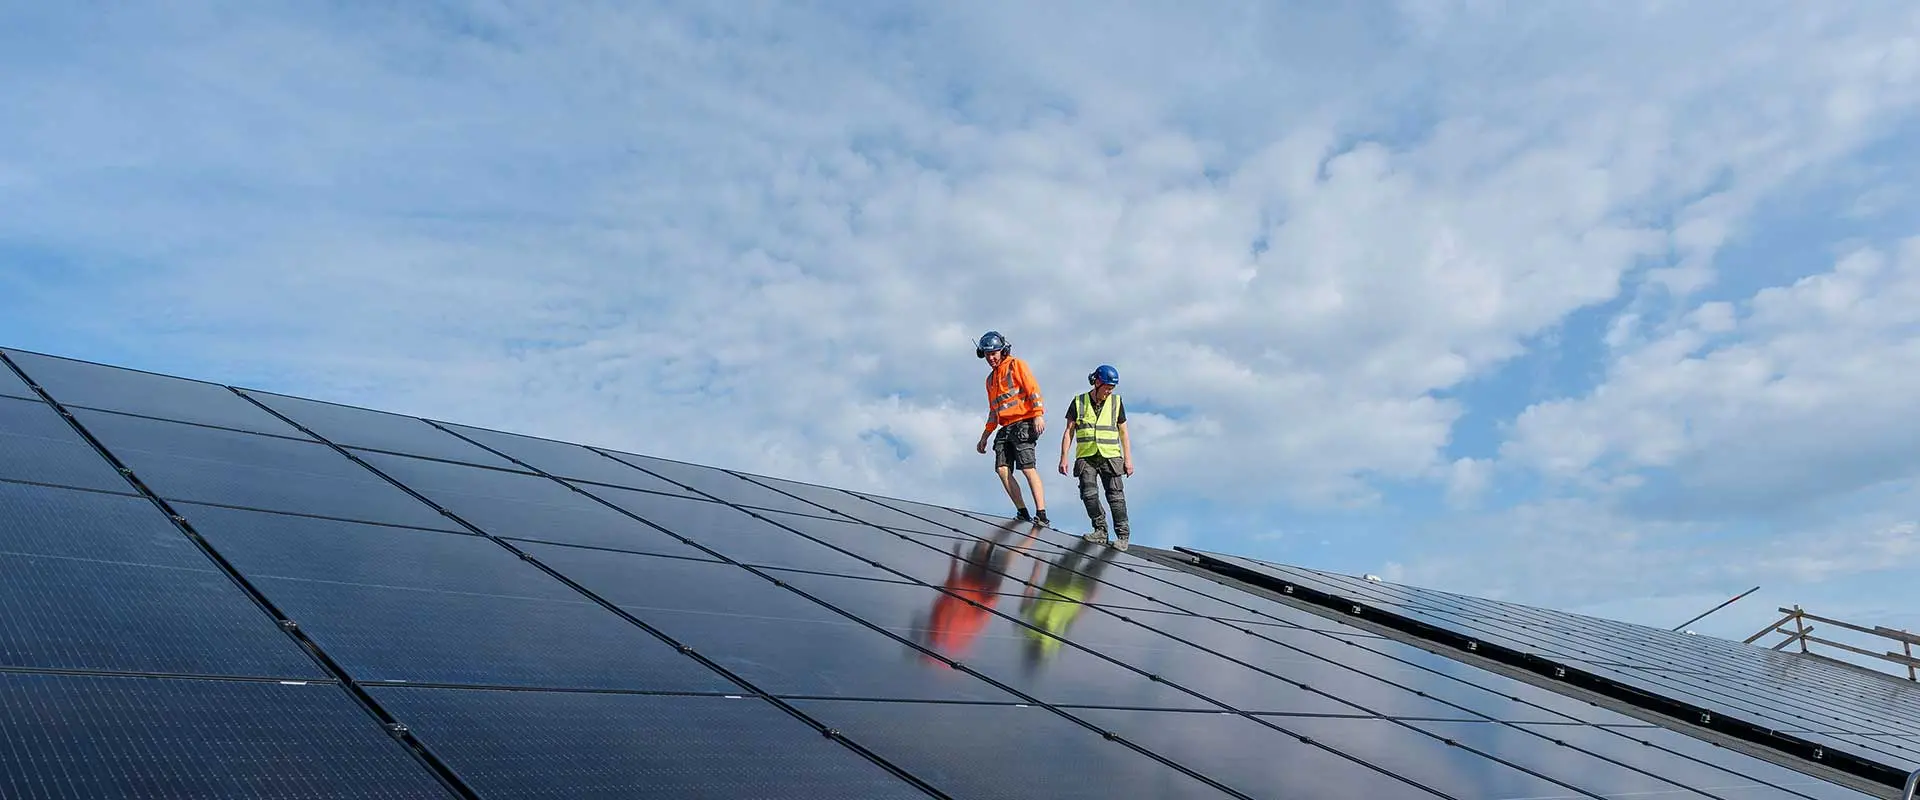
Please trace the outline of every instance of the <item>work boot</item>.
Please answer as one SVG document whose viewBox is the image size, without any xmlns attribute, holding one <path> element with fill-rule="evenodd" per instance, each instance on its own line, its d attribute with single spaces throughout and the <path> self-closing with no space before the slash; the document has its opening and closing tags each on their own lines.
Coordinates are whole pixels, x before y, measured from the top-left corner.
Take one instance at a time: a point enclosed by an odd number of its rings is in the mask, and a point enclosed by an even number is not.
<svg viewBox="0 0 1920 800">
<path fill-rule="evenodd" d="M 1050 522 L 1048 518 L 1047 513 L 1044 509 L 1040 509 L 1034 519 L 1034 521 L 1043 526 L 1050 526 Z"/>
<path fill-rule="evenodd" d="M 1028 509 L 1024 507 L 1017 508 L 1016 520 L 1023 522 L 1027 522 L 1032 521 L 1032 517 Z"/>
<path fill-rule="evenodd" d="M 1091 543 L 1104 544 L 1109 543 L 1107 531 L 1103 528 L 1095 528 L 1094 530 L 1084 535 L 1083 539 Z"/>
<path fill-rule="evenodd" d="M 1117 538 L 1114 545 L 1118 550 L 1127 551 L 1129 544 L 1129 533 L 1120 533 Z"/>
</svg>

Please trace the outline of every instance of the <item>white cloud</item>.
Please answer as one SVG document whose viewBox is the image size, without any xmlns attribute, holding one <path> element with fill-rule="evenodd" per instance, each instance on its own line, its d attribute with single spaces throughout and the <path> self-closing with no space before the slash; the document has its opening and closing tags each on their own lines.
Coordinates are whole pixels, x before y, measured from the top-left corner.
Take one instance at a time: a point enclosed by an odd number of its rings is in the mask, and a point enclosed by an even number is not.
<svg viewBox="0 0 1920 800">
<path fill-rule="evenodd" d="M 1761 515 L 1880 483 L 1920 475 L 1920 425 L 1912 419 L 1909 400 L 1920 387 L 1920 239 L 1888 253 L 1866 248 L 1846 255 L 1829 271 L 1761 291 L 1740 305 L 1739 317 L 1728 304 L 1705 305 L 1672 331 L 1621 353 L 1602 382 L 1587 396 L 1535 405 L 1520 416 L 1502 454 L 1511 460 L 1569 478 L 1604 479 L 1659 469 L 1662 480 L 1631 489 L 1621 500 L 1641 513 L 1693 518 L 1739 513 Z"/>
<path fill-rule="evenodd" d="M 1445 497 L 1451 508 L 1471 508 L 1477 506 L 1488 489 L 1492 480 L 1493 463 L 1490 459 L 1460 458 L 1452 463 L 1448 473 Z"/>
</svg>

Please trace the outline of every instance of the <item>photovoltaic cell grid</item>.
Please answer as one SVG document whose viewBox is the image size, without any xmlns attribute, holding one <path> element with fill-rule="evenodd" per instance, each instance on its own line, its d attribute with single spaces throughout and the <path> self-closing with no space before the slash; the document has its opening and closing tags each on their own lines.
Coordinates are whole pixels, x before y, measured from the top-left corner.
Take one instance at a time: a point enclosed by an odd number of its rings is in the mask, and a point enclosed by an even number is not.
<svg viewBox="0 0 1920 800">
<path fill-rule="evenodd" d="M 25 382 L 10 370 L 0 370 L 0 396 L 31 399 L 38 399 L 37 396 Z"/>
<path fill-rule="evenodd" d="M 179 527 L 143 497 L 1 482 L 0 569 L 34 587 L 0 603 L 32 603 L 8 646 L 0 732 L 13 737 L 45 709 L 68 707 L 98 723 L 0 753 L 21 797 L 126 796 L 149 774 L 185 782 L 158 792 L 269 796 L 442 796 L 432 764 L 477 796 L 790 795 L 1009 797 L 1429 796 L 1460 797 L 1663 796 L 1844 798 L 1868 796 L 1199 577 L 1037 527 L 931 506 L 641 456 L 4 350 L 146 487 L 182 519 Z M 217 695 L 262 717 L 211 739 L 179 723 Z M 284 615 L 328 663 L 323 670 L 247 591 Z M 108 774 L 73 757 L 102 747 L 133 768 Z M 408 726 L 400 737 L 381 730 L 381 714 Z"/>
<path fill-rule="evenodd" d="M 1193 551 L 1220 562 L 1239 566 L 1348 601 L 1528 654 L 1730 718 L 1742 719 L 1905 772 L 1920 768 L 1920 744 L 1910 737 L 1920 726 L 1920 689 L 1908 683 L 1789 654 L 1722 640 L 1574 614 L 1213 553 Z"/>
</svg>

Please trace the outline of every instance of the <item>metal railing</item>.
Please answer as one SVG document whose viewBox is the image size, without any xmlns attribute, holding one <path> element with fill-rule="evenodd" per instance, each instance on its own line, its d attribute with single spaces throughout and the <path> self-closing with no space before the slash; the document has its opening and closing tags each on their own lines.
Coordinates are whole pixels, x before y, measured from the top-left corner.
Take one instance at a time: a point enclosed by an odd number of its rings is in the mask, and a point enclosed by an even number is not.
<svg viewBox="0 0 1920 800">
<path fill-rule="evenodd" d="M 1880 626 L 1866 627 L 1808 613 L 1797 605 L 1791 608 L 1778 608 L 1786 616 L 1744 640 L 1749 645 L 1771 633 L 1781 633 L 1786 638 L 1770 647 L 1775 651 L 1798 643 L 1800 653 L 1817 658 L 1849 664 L 1853 663 L 1814 652 L 1809 645 L 1820 645 L 1856 654 L 1904 668 L 1908 681 L 1920 681 L 1920 660 L 1914 657 L 1914 645 L 1920 645 L 1920 637 L 1910 632 Z M 1899 642 L 1901 651 L 1877 652 L 1812 634 L 1818 627 L 1811 622 Z M 1791 631 L 1782 629 L 1790 623 L 1795 627 Z M 1909 780 L 1910 792 L 1913 781 Z"/>
<path fill-rule="evenodd" d="M 1907 777 L 1901 800 L 1916 800 L 1916 794 L 1920 789 L 1920 770 L 1916 770 Z"/>
</svg>

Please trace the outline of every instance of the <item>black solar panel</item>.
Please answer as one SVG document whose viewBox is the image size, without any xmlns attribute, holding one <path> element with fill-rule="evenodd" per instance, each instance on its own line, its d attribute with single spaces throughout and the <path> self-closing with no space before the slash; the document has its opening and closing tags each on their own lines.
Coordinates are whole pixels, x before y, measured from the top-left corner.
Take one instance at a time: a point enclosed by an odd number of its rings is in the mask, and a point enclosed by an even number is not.
<svg viewBox="0 0 1920 800">
<path fill-rule="evenodd" d="M 457 530 L 458 526 L 441 514 L 322 443 L 233 431 L 80 409 L 73 416 L 111 453 L 156 494 L 166 499 L 393 524 Z"/>
<path fill-rule="evenodd" d="M 0 667 L 317 679 L 327 675 L 249 597 L 147 501 L 141 498 L 0 482 L 0 600 Z"/>
<path fill-rule="evenodd" d="M 1877 762 L 1901 773 L 1920 769 L 1920 751 L 1896 737 L 1920 728 L 1920 688 L 1844 667 L 1732 642 L 1579 615 L 1195 550 L 1214 562 L 1241 567 L 1364 609 L 1452 633 L 1477 647 L 1496 646 L 1539 658 L 1544 663 L 1587 674 L 1642 692 L 1704 710 L 1703 724 L 1711 724 L 1714 715 L 1755 723 L 1765 730 L 1790 734 L 1820 747 Z"/>
<path fill-rule="evenodd" d="M 543 439 L 13 352 L 58 404 L 0 398 L 0 528 L 0 796 L 112 796 L 491 797 L 1577 797 L 1862 798 L 1801 758 L 1792 770 L 1565 690 L 1403 642 L 1398 629 L 1354 626 L 1325 609 L 1001 517 Z M 1597 620 L 1563 637 L 1542 634 L 1568 616 L 1315 575 L 1312 580 L 1393 609 L 1621 674 L 1642 673 L 1641 687 L 1752 708 L 1758 683 L 1723 668 L 1741 646 L 1663 640 Z M 1914 745 L 1905 717 L 1872 707 L 1874 697 L 1906 709 L 1907 696 L 1768 656 L 1757 656 L 1818 686 L 1784 701 L 1812 736 L 1891 758 Z"/>
<path fill-rule="evenodd" d="M 482 797 L 547 798 L 558 800 L 719 797 L 764 798 L 923 798 L 929 795 L 877 765 L 841 747 L 765 700 L 748 697 L 655 696 L 541 691 L 497 691 L 384 687 L 373 690 L 379 701 L 410 721 L 417 732 Z"/>
<path fill-rule="evenodd" d="M 299 438 L 308 438 L 296 429 L 218 384 L 105 366 L 74 360 L 0 348 L 23 373 L 64 407 L 108 410 L 180 421 Z"/>
<path fill-rule="evenodd" d="M 720 469 L 613 451 L 606 452 L 624 463 L 635 466 L 707 497 L 737 505 L 759 509 L 768 509 L 802 514 L 827 516 L 831 513 L 815 505 L 784 494 Z"/>
<path fill-rule="evenodd" d="M 11 800 L 202 800 L 206 798 L 362 798 L 373 800 L 456 797 L 367 716 L 338 684 L 9 673 L 0 672 L 0 795 Z"/>
<path fill-rule="evenodd" d="M 269 393 L 242 390 L 242 394 L 297 425 L 331 442 L 348 447 L 376 450 L 495 467 L 514 468 L 511 461 L 418 418 Z"/>
<path fill-rule="evenodd" d="M 134 489 L 111 465 L 52 408 L 43 403 L 0 397 L 0 480 L 28 481 L 56 485 L 116 492 L 130 492 Z"/>
<path fill-rule="evenodd" d="M 458 425 L 442 424 L 444 429 L 506 456 L 531 471 L 537 471 L 556 477 L 621 487 L 684 495 L 685 490 L 678 485 L 585 446 Z"/>
<path fill-rule="evenodd" d="M 9 367 L 0 362 L 0 396 L 31 399 L 38 399 L 37 394 Z"/>
</svg>

